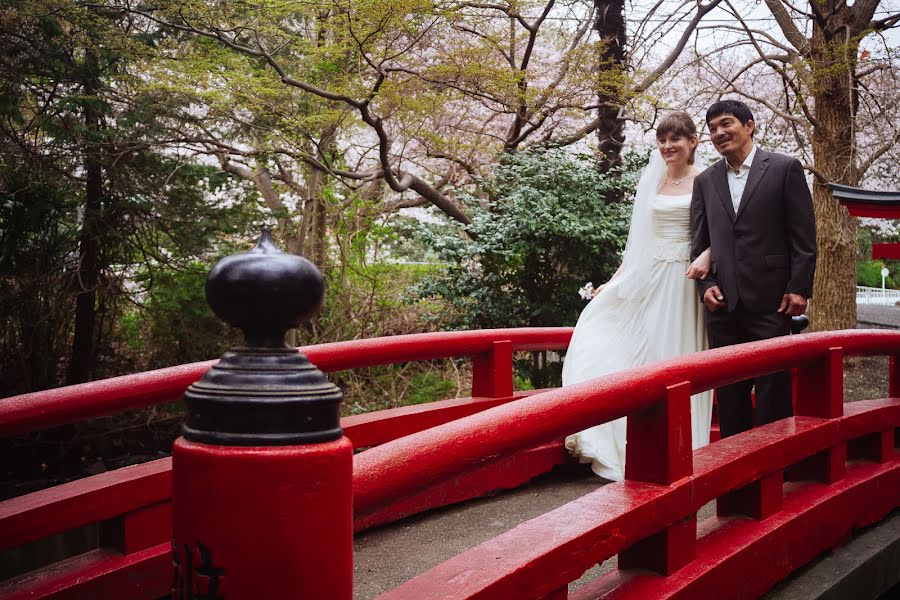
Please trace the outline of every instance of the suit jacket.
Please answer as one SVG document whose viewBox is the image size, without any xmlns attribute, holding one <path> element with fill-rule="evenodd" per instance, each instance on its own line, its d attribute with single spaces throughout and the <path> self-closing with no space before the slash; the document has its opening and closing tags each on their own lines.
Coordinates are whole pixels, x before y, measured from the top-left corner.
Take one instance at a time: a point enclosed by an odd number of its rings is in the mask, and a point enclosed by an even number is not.
<svg viewBox="0 0 900 600">
<path fill-rule="evenodd" d="M 749 172 L 747 183 L 736 215 L 729 191 L 725 158 L 718 161 L 695 178 L 691 208 L 692 232 L 692 260 L 711 245 L 712 259 L 709 277 L 698 282 L 700 297 L 711 287 L 718 284 L 730 312 L 740 303 L 748 310 L 754 312 L 773 312 L 777 310 L 785 293 L 795 293 L 809 298 L 812 294 L 816 255 L 816 233 L 811 195 L 800 162 L 794 158 L 758 149 Z"/>
</svg>

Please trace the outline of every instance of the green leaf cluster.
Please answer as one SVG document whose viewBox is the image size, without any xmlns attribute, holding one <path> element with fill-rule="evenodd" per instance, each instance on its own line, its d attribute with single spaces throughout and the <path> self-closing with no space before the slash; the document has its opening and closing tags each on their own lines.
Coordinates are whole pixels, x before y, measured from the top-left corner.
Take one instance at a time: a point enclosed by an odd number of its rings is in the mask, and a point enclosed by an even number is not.
<svg viewBox="0 0 900 600">
<path fill-rule="evenodd" d="M 599 283 L 607 280 L 618 266 L 627 235 L 631 206 L 629 202 L 610 203 L 607 198 L 618 193 L 627 195 L 634 189 L 637 157 L 630 158 L 623 172 L 601 173 L 591 157 L 568 154 L 560 149 L 506 154 L 480 186 L 482 200 L 475 196 L 467 196 L 473 222 L 468 231 L 475 239 L 424 227 L 419 232 L 446 266 L 441 272 L 424 280 L 414 291 L 416 299 L 440 299 L 450 307 L 449 328 L 477 328 L 573 325 L 585 303 L 576 292 L 587 281 Z"/>
</svg>

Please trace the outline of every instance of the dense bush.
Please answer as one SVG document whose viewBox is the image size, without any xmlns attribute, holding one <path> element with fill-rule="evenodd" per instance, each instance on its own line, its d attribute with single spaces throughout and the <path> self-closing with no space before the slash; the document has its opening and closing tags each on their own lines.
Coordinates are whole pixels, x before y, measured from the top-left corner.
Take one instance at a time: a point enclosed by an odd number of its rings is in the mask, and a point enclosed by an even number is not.
<svg viewBox="0 0 900 600">
<path fill-rule="evenodd" d="M 605 282 L 617 268 L 627 235 L 631 204 L 606 202 L 606 196 L 612 192 L 631 192 L 635 179 L 635 157 L 631 157 L 624 173 L 604 174 L 596 168 L 592 158 L 552 151 L 524 152 L 505 156 L 481 186 L 486 200 L 466 196 L 473 222 L 466 232 L 472 237 L 423 227 L 422 235 L 444 263 L 444 269 L 425 279 L 415 290 L 417 298 L 440 298 L 448 304 L 447 327 L 464 329 L 507 327 L 573 325 L 585 304 L 576 292 L 586 281 Z"/>
</svg>

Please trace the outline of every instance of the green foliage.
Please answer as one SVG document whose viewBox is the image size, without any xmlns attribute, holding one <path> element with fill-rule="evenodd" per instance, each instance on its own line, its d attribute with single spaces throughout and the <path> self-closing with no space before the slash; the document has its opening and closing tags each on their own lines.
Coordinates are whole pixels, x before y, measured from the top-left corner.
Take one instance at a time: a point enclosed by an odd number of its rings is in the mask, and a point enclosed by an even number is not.
<svg viewBox="0 0 900 600">
<path fill-rule="evenodd" d="M 887 266 L 890 272 L 885 281 L 885 287 L 892 289 L 898 289 L 898 285 L 894 277 L 900 261 L 890 261 L 891 264 L 886 265 L 883 261 L 869 260 L 857 261 L 857 285 L 871 287 L 880 288 L 882 284 L 881 271 L 883 267 Z"/>
<path fill-rule="evenodd" d="M 142 308 L 135 310 L 134 322 L 128 324 L 130 331 L 129 340 L 140 339 L 140 347 L 147 350 L 147 366 L 151 368 L 181 364 L 219 357 L 228 346 L 239 342 L 239 336 L 213 314 L 205 300 L 204 284 L 209 265 L 198 261 L 190 263 L 181 269 L 160 269 L 155 273 L 153 285 L 148 291 L 146 300 Z"/>
<path fill-rule="evenodd" d="M 423 372 L 413 376 L 410 383 L 410 388 L 408 399 L 408 404 L 419 404 L 431 402 L 442 399 L 447 398 L 456 387 L 456 383 L 449 379 L 444 378 L 433 372 Z"/>
<path fill-rule="evenodd" d="M 604 197 L 611 192 L 633 190 L 637 157 L 630 157 L 624 173 L 607 174 L 599 172 L 590 157 L 569 155 L 559 149 L 540 152 L 525 152 L 504 156 L 489 178 L 482 182 L 482 191 L 491 200 L 481 201 L 472 196 L 466 197 L 474 221 L 468 232 L 476 238 L 472 240 L 457 234 L 422 228 L 421 234 L 445 264 L 445 269 L 422 282 L 415 290 L 416 299 L 440 298 L 452 308 L 447 325 L 452 328 L 477 328 L 572 325 L 585 304 L 576 292 L 587 281 L 602 282 L 607 280 L 618 266 L 627 233 L 631 205 L 627 203 L 607 203 Z"/>
</svg>

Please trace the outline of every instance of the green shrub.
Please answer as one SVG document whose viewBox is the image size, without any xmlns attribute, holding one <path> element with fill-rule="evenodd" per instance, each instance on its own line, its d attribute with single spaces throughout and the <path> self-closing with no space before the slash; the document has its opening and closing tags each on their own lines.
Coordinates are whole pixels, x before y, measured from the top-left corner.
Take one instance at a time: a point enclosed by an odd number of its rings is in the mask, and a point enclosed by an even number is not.
<svg viewBox="0 0 900 600">
<path fill-rule="evenodd" d="M 447 228 L 422 227 L 419 231 L 446 267 L 427 277 L 414 290 L 416 299 L 441 298 L 451 309 L 445 316 L 449 328 L 477 329 L 481 328 L 573 325 L 585 304 L 577 292 L 586 281 L 605 282 L 618 266 L 627 235 L 631 204 L 607 202 L 607 195 L 631 191 L 636 175 L 634 156 L 626 173 L 602 173 L 588 156 L 573 156 L 560 150 L 506 154 L 488 179 L 481 182 L 482 191 L 490 200 L 480 201 L 474 196 L 461 195 L 473 218 L 467 237 Z"/>
</svg>

